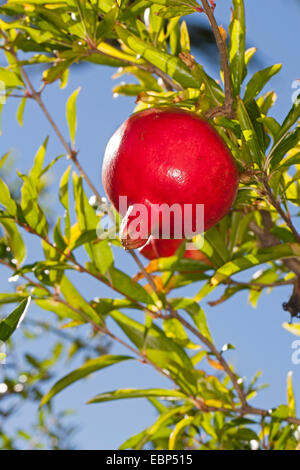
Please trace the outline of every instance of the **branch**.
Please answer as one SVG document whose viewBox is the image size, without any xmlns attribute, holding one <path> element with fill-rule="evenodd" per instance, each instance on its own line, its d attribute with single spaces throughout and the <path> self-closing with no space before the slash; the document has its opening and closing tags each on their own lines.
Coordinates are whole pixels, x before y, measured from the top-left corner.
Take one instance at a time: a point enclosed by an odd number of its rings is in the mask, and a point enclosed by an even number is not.
<svg viewBox="0 0 300 470">
<path fill-rule="evenodd" d="M 202 5 L 203 9 L 207 16 L 209 21 L 219 50 L 220 56 L 221 68 L 224 74 L 225 99 L 223 107 L 214 108 L 206 113 L 206 116 L 208 119 L 214 116 L 224 114 L 229 118 L 233 118 L 234 115 L 233 110 L 233 105 L 234 103 L 232 89 L 231 76 L 226 45 L 221 34 L 213 12 L 214 8 L 210 6 L 207 0 L 201 0 Z"/>
<path fill-rule="evenodd" d="M 213 343 L 209 340 L 187 321 L 176 311 L 172 310 L 171 315 L 173 318 L 177 318 L 181 323 L 184 326 L 198 338 L 202 343 L 206 345 L 209 350 L 215 355 L 218 361 L 225 371 L 229 377 L 236 392 L 240 400 L 242 407 L 242 409 L 249 405 L 247 405 L 246 398 L 242 389 L 238 382 L 238 379 L 236 375 L 231 369 L 229 365 L 226 361 L 223 356 L 218 350 Z"/>
</svg>

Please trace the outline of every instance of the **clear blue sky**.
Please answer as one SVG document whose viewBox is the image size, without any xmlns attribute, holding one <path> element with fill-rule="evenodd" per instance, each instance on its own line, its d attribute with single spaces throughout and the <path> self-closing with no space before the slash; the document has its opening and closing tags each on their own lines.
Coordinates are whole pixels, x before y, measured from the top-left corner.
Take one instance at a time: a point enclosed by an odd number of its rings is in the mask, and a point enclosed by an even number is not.
<svg viewBox="0 0 300 470">
<path fill-rule="evenodd" d="M 279 287 L 269 295 L 263 293 L 256 310 L 249 305 L 245 293 L 240 293 L 226 303 L 212 308 L 203 303 L 211 330 L 218 346 L 228 342 L 236 345 L 236 350 L 228 353 L 228 357 L 242 375 L 250 379 L 258 369 L 263 372 L 262 383 L 270 383 L 270 388 L 261 392 L 254 404 L 264 407 L 271 407 L 285 401 L 285 382 L 288 371 L 293 369 L 296 398 L 300 396 L 300 366 L 294 366 L 291 361 L 292 343 L 296 338 L 285 331 L 281 325 L 288 318 L 281 306 L 282 302 L 288 300 L 291 288 Z M 131 400 L 86 406 L 84 402 L 98 393 L 119 388 L 168 386 L 166 380 L 155 373 L 151 368 L 133 363 L 111 367 L 96 374 L 89 380 L 73 385 L 55 399 L 56 410 L 67 406 L 77 409 L 76 420 L 79 424 L 79 431 L 75 439 L 81 449 L 116 449 L 127 437 L 140 431 L 155 420 L 155 412 L 145 400 Z M 113 100 L 111 91 L 113 84 L 111 78 L 115 69 L 86 66 L 72 69 L 69 84 L 66 90 L 58 91 L 57 85 L 50 86 L 45 95 L 47 104 L 66 136 L 65 111 L 65 101 L 74 89 L 81 85 L 82 89 L 78 99 L 78 122 L 77 145 L 80 151 L 79 159 L 97 187 L 103 192 L 101 184 L 101 164 L 106 142 L 114 131 L 132 111 L 134 106 L 133 99 L 122 97 Z M 270 1 L 246 0 L 248 47 L 254 46 L 258 47 L 258 58 L 262 67 L 279 63 L 283 63 L 283 71 L 270 82 L 278 95 L 278 101 L 273 112 L 280 121 L 291 106 L 292 82 L 300 77 L 298 45 L 300 2 L 296 0 L 276 0 Z M 3 109 L 3 132 L 0 138 L 0 155 L 10 148 L 15 148 L 18 170 L 27 173 L 38 145 L 50 134 L 50 142 L 47 157 L 49 161 L 62 152 L 62 148 L 35 104 L 29 102 L 25 111 L 24 128 L 19 128 L 15 118 L 16 102 L 11 100 Z M 80 284 L 81 290 L 88 298 L 99 296 L 109 297 L 110 291 L 84 277 Z M 230 14 L 230 1 L 217 0 L 216 15 L 219 23 L 227 27 Z M 17 417 L 12 426 L 19 425 L 23 419 L 30 420 L 36 411 L 28 406 L 21 415 Z M 36 259 L 40 251 L 35 240 L 29 239 L 29 250 L 28 261 Z M 123 254 L 119 262 L 124 270 L 133 272 L 134 268 L 128 255 Z M 28 314 L 34 319 L 44 318 L 45 312 L 33 307 Z M 218 75 L 216 66 L 211 62 L 203 61 L 208 70 L 216 79 Z M 61 161 L 56 168 L 58 179 L 67 165 L 67 161 Z M 5 289 L 8 273 L 1 268 L 1 289 Z M 199 288 L 199 284 L 185 290 L 187 296 Z M 112 347 L 111 352 L 124 353 L 119 347 Z M 39 344 L 37 350 L 42 354 L 44 345 Z M 218 292 L 214 292 L 211 299 L 218 298 Z M 67 370 L 59 370 L 63 375 Z"/>
</svg>

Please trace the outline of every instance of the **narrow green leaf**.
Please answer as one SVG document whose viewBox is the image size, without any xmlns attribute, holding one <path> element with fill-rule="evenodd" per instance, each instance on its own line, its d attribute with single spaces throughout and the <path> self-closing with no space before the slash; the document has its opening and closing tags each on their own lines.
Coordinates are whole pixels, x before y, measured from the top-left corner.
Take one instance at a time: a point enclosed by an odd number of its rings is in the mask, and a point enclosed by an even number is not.
<svg viewBox="0 0 300 470">
<path fill-rule="evenodd" d="M 229 57 L 233 90 L 236 96 L 240 94 L 241 85 L 245 75 L 245 35 L 246 33 L 244 4 L 243 0 L 233 0 L 233 5 L 232 18 L 229 30 L 230 36 L 229 53 Z"/>
<path fill-rule="evenodd" d="M 69 307 L 62 303 L 56 300 L 49 298 L 51 299 L 35 299 L 35 303 L 41 308 L 44 310 L 52 312 L 59 316 L 59 318 L 64 319 L 70 319 L 76 321 L 80 323 L 86 323 L 86 321 L 80 314 L 69 308 Z"/>
<path fill-rule="evenodd" d="M 187 417 L 179 421 L 174 428 L 170 436 L 169 441 L 168 449 L 171 450 L 175 450 L 178 448 L 177 445 L 178 440 L 183 432 L 184 432 L 185 428 L 192 424 L 195 418 L 191 416 L 192 417 Z"/>
<path fill-rule="evenodd" d="M 49 137 L 46 137 L 43 143 L 38 150 L 34 158 L 34 163 L 32 168 L 30 171 L 29 175 L 28 175 L 31 180 L 33 184 L 38 185 L 35 183 L 37 183 L 43 171 L 43 165 L 45 157 L 47 147 L 49 139 Z"/>
<path fill-rule="evenodd" d="M 296 256 L 296 257 L 300 255 L 300 250 L 299 246 L 295 243 L 285 243 L 287 244 L 282 244 L 271 247 L 258 250 L 256 254 L 248 254 L 241 258 L 234 259 L 226 264 L 219 268 L 211 279 L 211 285 L 215 287 L 216 286 L 232 275 L 250 268 L 270 261 L 293 257 Z"/>
<path fill-rule="evenodd" d="M 164 400 L 173 401 L 183 400 L 186 399 L 186 396 L 180 392 L 175 390 L 159 389 L 121 389 L 119 390 L 102 393 L 96 396 L 92 399 L 87 402 L 88 404 L 105 402 L 115 400 L 133 398 L 141 398 L 158 397 Z"/>
<path fill-rule="evenodd" d="M 6 88 L 10 88 L 21 87 L 23 86 L 23 81 L 14 73 L 5 68 L 1 67 L 0 68 L 0 81 L 4 81 Z"/>
<path fill-rule="evenodd" d="M 14 257 L 17 261 L 19 265 L 21 264 L 24 259 L 26 255 L 26 247 L 15 222 L 11 220 L 2 218 L 0 219 L 0 223 L 3 227 L 5 231 L 5 237 L 7 245 L 11 248 L 11 251 Z"/>
<path fill-rule="evenodd" d="M 245 90 L 244 100 L 246 103 L 256 98 L 261 91 L 271 78 L 281 70 L 282 66 L 281 64 L 276 64 L 276 65 L 269 67 L 255 73 L 248 83 Z"/>
<path fill-rule="evenodd" d="M 252 161 L 257 163 L 260 167 L 262 164 L 263 155 L 259 143 L 258 137 L 253 124 L 248 113 L 245 105 L 241 99 L 238 99 L 237 114 L 242 130 L 245 144 L 251 156 Z"/>
<path fill-rule="evenodd" d="M 295 397 L 293 389 L 292 378 L 292 371 L 290 371 L 287 376 L 287 399 L 289 411 L 289 416 L 296 417 L 296 406 Z"/>
<path fill-rule="evenodd" d="M 4 154 L 0 159 L 0 170 L 1 170 L 7 159 L 11 153 L 11 150 L 10 150 Z"/>
<path fill-rule="evenodd" d="M 153 324 L 150 326 L 145 326 L 120 312 L 112 311 L 110 315 L 134 344 L 140 350 L 154 363 L 160 368 L 169 371 L 172 377 L 176 377 L 177 383 L 185 390 L 195 393 L 195 377 L 192 373 L 193 367 L 190 359 L 183 348 L 166 336 L 162 330 L 157 326 Z"/>
<path fill-rule="evenodd" d="M 282 326 L 288 331 L 293 334 L 299 336 L 300 336 L 300 324 L 293 324 L 285 322 L 284 322 Z"/>
<path fill-rule="evenodd" d="M 15 201 L 13 200 L 8 187 L 1 178 L 0 181 L 0 204 L 4 206 L 7 210 L 9 214 L 15 216 L 17 212 L 17 207 Z"/>
<path fill-rule="evenodd" d="M 186 65 L 177 57 L 172 56 L 143 41 L 123 27 L 121 26 L 115 26 L 115 29 L 118 35 L 123 42 L 136 53 L 141 55 L 145 59 L 173 78 L 185 88 L 189 87 L 196 88 L 201 84 L 194 76 Z"/>
<path fill-rule="evenodd" d="M 188 30 L 187 25 L 185 21 L 182 21 L 180 27 L 180 43 L 182 52 L 190 52 L 190 39 Z"/>
<path fill-rule="evenodd" d="M 23 116 L 26 103 L 27 99 L 25 96 L 21 101 L 17 111 L 17 120 L 20 126 L 23 126 Z"/>
<path fill-rule="evenodd" d="M 76 109 L 76 102 L 79 91 L 80 93 L 81 87 L 78 87 L 72 94 L 69 98 L 66 105 L 66 116 L 69 128 L 70 135 L 72 144 L 74 145 L 75 141 L 75 137 L 77 124 Z"/>
<path fill-rule="evenodd" d="M 154 301 L 148 292 L 144 288 L 143 286 L 133 281 L 132 278 L 125 273 L 116 268 L 111 266 L 109 270 L 109 274 L 111 281 L 112 285 L 117 289 L 123 294 L 131 299 L 144 303 L 149 304 L 154 304 Z"/>
<path fill-rule="evenodd" d="M 171 300 L 172 306 L 177 310 L 181 309 L 186 311 L 190 316 L 201 334 L 207 338 L 208 340 L 212 342 L 212 338 L 207 324 L 205 314 L 203 310 L 194 299 L 186 298 L 175 298 Z"/>
<path fill-rule="evenodd" d="M 43 211 L 38 203 L 38 189 L 36 186 L 37 181 L 33 179 L 26 175 L 18 174 L 23 180 L 24 182 L 21 189 L 21 207 L 23 215 L 28 225 L 39 234 L 45 238 L 48 234 L 48 225 L 46 217 Z"/>
<path fill-rule="evenodd" d="M 59 199 L 61 203 L 65 209 L 64 222 L 65 220 L 65 234 L 68 240 L 70 238 L 70 234 L 71 226 L 69 210 L 69 177 L 71 168 L 71 164 L 66 170 L 62 177 L 60 181 L 59 190 Z"/>
<path fill-rule="evenodd" d="M 41 407 L 48 403 L 53 397 L 70 385 L 77 381 L 82 379 L 86 377 L 92 373 L 115 364 L 120 363 L 124 361 L 134 359 L 130 356 L 114 355 L 102 355 L 101 357 L 93 359 L 87 361 L 79 368 L 71 372 L 55 383 L 48 393 L 44 395 L 41 401 L 40 406 Z"/>
<path fill-rule="evenodd" d="M 83 321 L 86 321 L 84 317 L 85 316 L 89 317 L 92 320 L 97 323 L 102 322 L 101 318 L 97 314 L 91 306 L 81 295 L 71 282 L 66 276 L 63 276 L 60 285 L 60 289 L 66 301 L 74 308 L 82 312 L 83 314 Z"/>
<path fill-rule="evenodd" d="M 4 320 L 0 321 L 0 340 L 4 342 L 8 340 L 15 330 L 17 329 L 24 318 L 30 305 L 31 297 L 27 297 L 29 298 L 23 300 L 16 309 L 7 316 Z"/>
<path fill-rule="evenodd" d="M 293 105 L 287 116 L 284 121 L 281 127 L 279 134 L 277 135 L 277 139 L 280 140 L 293 125 L 299 120 L 300 116 L 300 94 L 299 94 L 297 99 Z"/>
</svg>

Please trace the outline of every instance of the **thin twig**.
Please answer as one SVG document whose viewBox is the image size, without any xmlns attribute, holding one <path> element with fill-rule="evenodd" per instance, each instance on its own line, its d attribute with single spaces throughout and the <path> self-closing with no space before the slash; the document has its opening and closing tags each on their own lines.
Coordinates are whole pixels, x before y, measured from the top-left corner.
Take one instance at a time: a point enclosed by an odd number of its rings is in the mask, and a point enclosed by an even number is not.
<svg viewBox="0 0 300 470">
<path fill-rule="evenodd" d="M 224 75 L 224 79 L 225 97 L 224 106 L 220 108 L 215 108 L 207 112 L 206 117 L 208 118 L 212 117 L 216 115 L 224 114 L 231 119 L 233 116 L 233 102 L 234 104 L 232 89 L 231 76 L 226 45 L 223 39 L 219 28 L 214 15 L 213 9 L 209 4 L 207 0 L 201 0 L 202 5 L 210 23 L 220 54 L 221 69 L 223 70 Z"/>
</svg>

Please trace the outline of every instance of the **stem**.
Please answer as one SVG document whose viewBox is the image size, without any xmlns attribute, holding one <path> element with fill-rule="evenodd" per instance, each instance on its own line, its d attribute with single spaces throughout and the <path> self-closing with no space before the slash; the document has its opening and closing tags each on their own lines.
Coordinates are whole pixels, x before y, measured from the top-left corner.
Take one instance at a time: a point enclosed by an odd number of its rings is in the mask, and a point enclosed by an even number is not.
<svg viewBox="0 0 300 470">
<path fill-rule="evenodd" d="M 223 70 L 224 76 L 225 97 L 224 106 L 220 108 L 214 108 L 207 113 L 206 116 L 208 118 L 221 114 L 226 114 L 228 118 L 233 118 L 233 102 L 234 104 L 232 89 L 231 76 L 226 45 L 223 39 L 221 34 L 213 12 L 213 8 L 209 4 L 207 0 L 201 0 L 202 5 L 205 12 L 207 16 L 209 21 L 219 50 L 220 56 L 221 69 Z"/>
<path fill-rule="evenodd" d="M 178 312 L 173 310 L 171 314 L 173 317 L 178 319 L 181 323 L 184 326 L 198 338 L 202 343 L 206 345 L 209 350 L 214 354 L 226 373 L 229 377 L 236 392 L 240 400 L 243 410 L 247 406 L 247 402 L 244 394 L 242 389 L 239 384 L 236 376 L 222 355 L 217 349 L 214 344 L 203 335 L 194 327 L 179 314 Z"/>
</svg>

